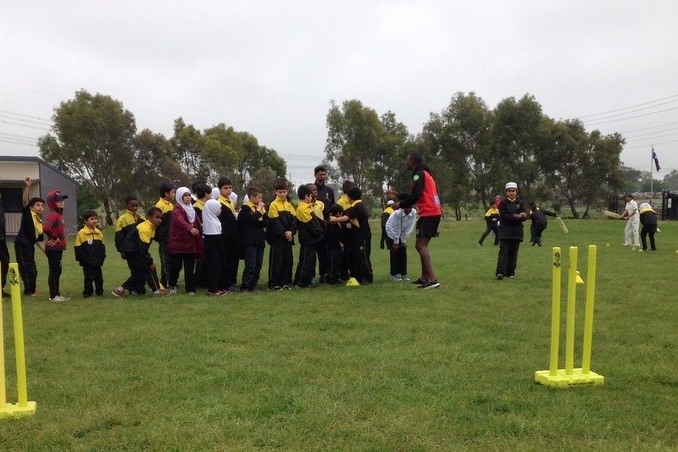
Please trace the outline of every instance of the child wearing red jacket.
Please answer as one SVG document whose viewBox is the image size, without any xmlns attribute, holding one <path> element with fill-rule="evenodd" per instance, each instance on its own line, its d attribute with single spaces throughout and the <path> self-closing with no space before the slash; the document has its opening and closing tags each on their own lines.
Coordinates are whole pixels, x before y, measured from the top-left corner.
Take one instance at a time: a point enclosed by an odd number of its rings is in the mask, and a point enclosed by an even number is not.
<svg viewBox="0 0 678 452">
<path fill-rule="evenodd" d="M 170 294 L 176 293 L 176 286 L 180 270 L 183 266 L 185 281 L 185 290 L 188 295 L 195 295 L 196 286 L 195 281 L 195 264 L 198 253 L 202 247 L 202 227 L 201 222 L 192 204 L 192 199 L 190 191 L 187 187 L 181 187 L 176 190 L 176 203 L 173 208 L 172 217 L 169 233 L 168 245 L 170 268 L 168 284 Z"/>
<path fill-rule="evenodd" d="M 43 223 L 43 231 L 45 235 L 45 251 L 48 261 L 49 269 L 48 282 L 50 294 L 48 299 L 55 302 L 68 301 L 69 298 L 62 296 L 60 292 L 60 278 L 62 271 L 62 256 L 67 244 L 65 234 L 65 226 L 63 218 L 64 200 L 69 197 L 57 190 L 53 190 L 48 193 L 46 200 L 49 212 Z"/>
</svg>

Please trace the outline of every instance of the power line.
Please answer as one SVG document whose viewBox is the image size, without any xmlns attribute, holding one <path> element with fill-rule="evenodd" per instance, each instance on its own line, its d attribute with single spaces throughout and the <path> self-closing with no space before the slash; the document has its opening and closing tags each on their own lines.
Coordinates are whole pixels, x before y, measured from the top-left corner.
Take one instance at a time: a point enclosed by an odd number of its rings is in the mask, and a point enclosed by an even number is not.
<svg viewBox="0 0 678 452">
<path fill-rule="evenodd" d="M 671 137 L 677 135 L 678 135 L 678 132 L 674 133 L 670 133 L 661 135 L 651 135 L 651 138 L 664 138 Z M 649 138 L 633 138 L 626 141 L 629 142 L 639 142 L 637 141 L 648 142 Z"/>
<path fill-rule="evenodd" d="M 39 122 L 43 122 L 47 123 L 51 125 L 53 120 L 49 119 L 45 119 L 39 116 L 31 115 L 19 112 L 12 111 L 10 110 L 0 109 L 0 112 L 3 116 L 10 115 L 5 117 L 10 117 L 14 116 L 34 121 Z"/>
<path fill-rule="evenodd" d="M 650 144 L 633 146 L 631 147 L 625 147 L 624 151 L 625 150 L 642 149 L 648 149 L 652 145 L 657 146 L 667 144 L 678 143 L 678 140 L 673 140 L 671 141 L 657 142 Z"/>
<path fill-rule="evenodd" d="M 614 113 L 620 111 L 627 110 L 647 105 L 657 102 L 663 101 L 669 99 L 678 98 L 678 94 L 674 95 L 655 100 L 635 105 L 612 110 L 604 112 L 588 115 L 580 116 L 579 119 L 587 118 L 597 116 L 605 115 L 610 113 Z M 602 117 L 597 119 L 603 119 Z M 671 102 L 666 102 L 669 103 Z M 663 104 L 658 104 L 661 105 Z"/>
<path fill-rule="evenodd" d="M 624 132 L 619 132 L 624 136 L 632 134 L 638 132 L 640 132 L 654 129 L 664 127 L 671 125 L 677 125 L 678 123 L 678 122 L 670 122 L 672 123 L 667 123 L 659 125 L 647 127 L 646 128 L 638 129 L 632 131 Z"/>
<path fill-rule="evenodd" d="M 606 121 L 599 121 L 601 122 L 596 121 L 589 123 L 584 123 L 588 126 L 594 126 L 598 125 L 611 123 L 615 122 L 624 121 L 641 117 L 649 116 L 664 112 L 671 111 L 678 109 L 678 107 L 674 107 L 672 108 L 666 109 L 654 112 L 623 118 Z"/>
</svg>

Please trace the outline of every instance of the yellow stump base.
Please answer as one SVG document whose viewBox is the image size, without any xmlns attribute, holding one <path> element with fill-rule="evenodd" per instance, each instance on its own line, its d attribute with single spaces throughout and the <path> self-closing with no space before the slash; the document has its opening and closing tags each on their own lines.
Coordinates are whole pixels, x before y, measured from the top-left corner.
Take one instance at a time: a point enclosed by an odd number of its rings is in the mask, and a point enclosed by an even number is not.
<svg viewBox="0 0 678 452">
<path fill-rule="evenodd" d="M 13 404 L 7 403 L 4 408 L 0 408 L 0 419 L 5 418 L 15 418 L 33 415 L 35 414 L 37 406 L 35 401 L 28 401 L 26 406 L 21 407 L 17 404 Z"/>
<path fill-rule="evenodd" d="M 544 385 L 553 387 L 566 388 L 574 386 L 589 385 L 596 386 L 604 384 L 604 376 L 589 371 L 587 374 L 583 374 L 581 368 L 575 368 L 572 375 L 566 375 L 566 369 L 559 369 L 556 376 L 550 375 L 550 370 L 536 371 L 535 374 L 535 381 Z"/>
</svg>

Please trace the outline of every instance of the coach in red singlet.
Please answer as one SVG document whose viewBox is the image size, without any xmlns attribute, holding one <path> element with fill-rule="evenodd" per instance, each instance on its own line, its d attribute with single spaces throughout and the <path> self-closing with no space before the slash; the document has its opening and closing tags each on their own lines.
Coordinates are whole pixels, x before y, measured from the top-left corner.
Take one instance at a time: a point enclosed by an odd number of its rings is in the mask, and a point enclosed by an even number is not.
<svg viewBox="0 0 678 452">
<path fill-rule="evenodd" d="M 395 204 L 394 209 L 416 206 L 418 217 L 416 227 L 416 249 L 420 256 L 422 271 L 421 277 L 413 282 L 423 289 L 431 289 L 441 286 L 434 273 L 428 246 L 430 239 L 438 235 L 438 227 L 441 219 L 442 211 L 435 181 L 432 176 L 428 167 L 423 164 L 422 156 L 417 153 L 412 153 L 407 158 L 407 169 L 413 172 L 411 193 L 404 199 Z"/>
</svg>

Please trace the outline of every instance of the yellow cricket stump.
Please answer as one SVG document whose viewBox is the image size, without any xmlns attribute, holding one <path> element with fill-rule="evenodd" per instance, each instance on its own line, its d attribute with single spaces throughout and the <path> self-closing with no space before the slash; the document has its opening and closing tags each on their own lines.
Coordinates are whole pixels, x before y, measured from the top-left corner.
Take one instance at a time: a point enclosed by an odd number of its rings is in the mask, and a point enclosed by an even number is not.
<svg viewBox="0 0 678 452">
<path fill-rule="evenodd" d="M 22 312 L 21 307 L 21 292 L 19 282 L 18 264 L 12 262 L 9 267 L 8 279 L 10 283 L 12 304 L 17 380 L 17 394 L 18 402 L 15 404 L 7 403 L 6 398 L 5 363 L 4 348 L 4 337 L 2 312 L 2 303 L 0 300 L 0 419 L 21 417 L 35 414 L 36 408 L 36 402 L 27 400 L 27 384 L 23 328 Z"/>
<path fill-rule="evenodd" d="M 602 385 L 605 377 L 590 371 L 593 325 L 597 249 L 596 245 L 589 245 L 588 250 L 587 284 L 582 361 L 582 368 L 574 368 L 575 317 L 576 309 L 576 285 L 582 283 L 577 267 L 578 247 L 570 247 L 570 256 L 568 265 L 567 304 L 566 310 L 565 369 L 558 369 L 560 328 L 562 259 L 560 247 L 553 247 L 552 278 L 553 282 L 552 291 L 552 312 L 550 362 L 549 370 L 535 371 L 535 380 L 543 385 L 555 387 L 568 387 L 580 385 Z"/>
</svg>

